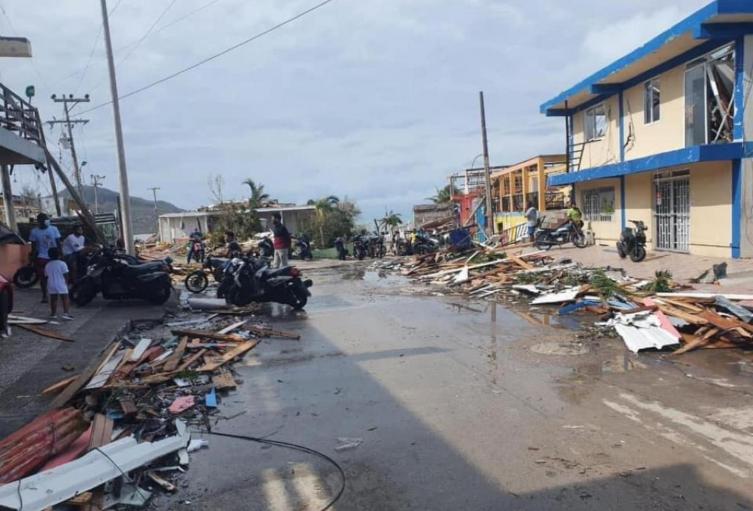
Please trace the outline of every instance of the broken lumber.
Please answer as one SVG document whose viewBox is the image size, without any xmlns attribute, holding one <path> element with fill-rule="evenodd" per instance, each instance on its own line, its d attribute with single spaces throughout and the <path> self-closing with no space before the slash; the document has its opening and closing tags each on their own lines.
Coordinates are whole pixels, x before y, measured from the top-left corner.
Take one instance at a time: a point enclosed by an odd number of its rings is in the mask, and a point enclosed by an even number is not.
<svg viewBox="0 0 753 511">
<path fill-rule="evenodd" d="M 211 361 L 198 368 L 198 372 L 210 372 L 214 371 L 226 363 L 254 348 L 258 343 L 260 341 L 247 341 L 239 344 L 233 349 L 224 354 L 216 360 Z"/>
<path fill-rule="evenodd" d="M 173 335 L 203 338 L 227 342 L 239 343 L 246 342 L 246 339 L 237 335 L 231 334 L 222 334 L 202 331 L 194 330 L 171 330 Z"/>
<path fill-rule="evenodd" d="M 20 328 L 29 331 L 38 335 L 57 340 L 67 342 L 75 342 L 72 338 L 51 330 L 47 329 L 31 324 L 26 324 L 23 323 L 14 325 Z"/>
</svg>

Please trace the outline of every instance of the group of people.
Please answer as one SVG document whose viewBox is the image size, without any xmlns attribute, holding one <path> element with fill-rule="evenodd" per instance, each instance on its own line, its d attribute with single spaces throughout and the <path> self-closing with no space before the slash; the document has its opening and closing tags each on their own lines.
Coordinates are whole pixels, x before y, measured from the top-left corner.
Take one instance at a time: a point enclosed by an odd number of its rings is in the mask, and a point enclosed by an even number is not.
<svg viewBox="0 0 753 511">
<path fill-rule="evenodd" d="M 539 212 L 531 201 L 528 201 L 526 207 L 525 215 L 526 219 L 528 236 L 530 241 L 534 241 L 536 229 L 538 228 L 540 217 Z M 565 222 L 569 222 L 577 229 L 581 229 L 583 225 L 583 216 L 581 211 L 573 199 L 566 213 L 566 218 Z"/>
<path fill-rule="evenodd" d="M 46 214 L 41 213 L 36 217 L 37 225 L 31 230 L 28 241 L 32 243 L 32 255 L 34 267 L 40 280 L 42 295 L 42 303 L 50 303 L 50 315 L 53 319 L 58 317 L 57 311 L 58 299 L 61 303 L 63 311 L 61 318 L 65 320 L 73 320 L 70 313 L 69 286 L 76 281 L 86 245 L 82 225 L 75 225 L 71 233 L 63 239 L 57 227 L 51 224 L 50 219 Z"/>
</svg>

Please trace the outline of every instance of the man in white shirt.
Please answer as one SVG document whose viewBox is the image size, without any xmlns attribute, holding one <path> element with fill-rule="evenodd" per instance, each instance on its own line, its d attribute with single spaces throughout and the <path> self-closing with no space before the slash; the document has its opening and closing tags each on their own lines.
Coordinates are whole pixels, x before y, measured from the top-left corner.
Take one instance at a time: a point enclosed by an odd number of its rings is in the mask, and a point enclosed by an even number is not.
<svg viewBox="0 0 753 511">
<path fill-rule="evenodd" d="M 81 252 L 85 246 L 85 238 L 83 234 L 83 229 L 81 225 L 75 225 L 72 232 L 65 238 L 62 245 L 63 259 L 67 265 L 70 272 L 71 282 L 75 283 L 78 277 L 79 269 L 81 265 Z"/>
<path fill-rule="evenodd" d="M 530 200 L 527 204 L 527 209 L 525 213 L 527 224 L 527 230 L 530 242 L 533 242 L 536 229 L 538 225 L 539 213 Z"/>
<path fill-rule="evenodd" d="M 59 248 L 61 235 L 56 227 L 50 223 L 49 217 L 44 213 L 40 213 L 37 217 L 37 226 L 30 231 L 29 240 L 32 244 L 32 251 L 35 268 L 40 279 L 42 294 L 42 303 L 47 303 L 47 278 L 44 270 L 46 265 L 50 259 L 48 254 L 49 248 Z"/>
</svg>

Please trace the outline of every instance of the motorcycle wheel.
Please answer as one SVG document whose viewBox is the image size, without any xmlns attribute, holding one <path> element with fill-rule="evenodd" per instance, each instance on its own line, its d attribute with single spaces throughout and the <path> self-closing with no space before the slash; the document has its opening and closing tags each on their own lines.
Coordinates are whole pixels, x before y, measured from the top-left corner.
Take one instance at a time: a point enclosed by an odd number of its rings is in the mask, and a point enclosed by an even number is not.
<svg viewBox="0 0 753 511">
<path fill-rule="evenodd" d="M 13 277 L 13 281 L 16 287 L 23 289 L 33 287 L 38 281 L 38 276 L 33 266 L 29 265 L 18 269 Z"/>
<path fill-rule="evenodd" d="M 365 258 L 365 254 L 361 251 L 359 251 L 357 256 L 358 260 L 363 260 Z"/>
<path fill-rule="evenodd" d="M 92 281 L 88 278 L 80 281 L 71 289 L 71 299 L 77 306 L 82 307 L 88 304 L 93 300 L 97 293 L 97 291 Z"/>
<path fill-rule="evenodd" d="M 536 236 L 534 240 L 534 244 L 538 250 L 550 250 L 552 247 L 552 243 L 545 240 L 546 237 L 544 233 L 540 233 L 540 234 Z"/>
<path fill-rule="evenodd" d="M 573 232 L 571 235 L 571 240 L 574 245 L 578 248 L 585 248 L 587 244 L 586 241 L 585 235 L 581 232 Z"/>
<path fill-rule="evenodd" d="M 309 294 L 308 291 L 302 283 L 298 283 L 291 291 L 292 299 L 288 303 L 295 310 L 302 310 L 306 306 Z"/>
<path fill-rule="evenodd" d="M 204 291 L 207 287 L 209 283 L 208 279 L 206 275 L 203 271 L 194 271 L 186 277 L 184 282 L 186 289 L 193 293 L 200 293 Z"/>
<path fill-rule="evenodd" d="M 165 303 L 171 297 L 172 288 L 168 283 L 155 290 L 155 293 L 150 295 L 148 299 L 149 302 L 155 305 L 161 305 Z"/>
<path fill-rule="evenodd" d="M 646 256 L 646 251 L 644 247 L 640 246 L 636 246 L 632 252 L 631 250 L 630 257 L 631 261 L 636 262 L 640 262 L 644 260 Z"/>
<path fill-rule="evenodd" d="M 627 255 L 621 243 L 618 242 L 616 245 L 619 257 L 622 259 L 626 258 L 628 256 Z"/>
</svg>

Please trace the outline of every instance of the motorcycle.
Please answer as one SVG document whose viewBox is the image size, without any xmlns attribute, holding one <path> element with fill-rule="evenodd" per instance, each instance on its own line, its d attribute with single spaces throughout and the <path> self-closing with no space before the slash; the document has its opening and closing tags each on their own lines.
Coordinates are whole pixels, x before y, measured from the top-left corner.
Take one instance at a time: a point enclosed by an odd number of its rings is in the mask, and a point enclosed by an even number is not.
<svg viewBox="0 0 753 511">
<path fill-rule="evenodd" d="M 125 260 L 115 256 L 110 249 L 100 251 L 92 256 L 86 274 L 76 282 L 71 290 L 71 299 L 77 306 L 84 306 L 92 301 L 97 294 L 101 292 L 103 297 L 108 300 L 137 298 L 146 300 L 153 304 L 158 305 L 164 304 L 170 297 L 172 290 L 172 286 L 169 273 L 163 270 L 168 266 L 164 261 L 134 265 L 128 264 Z"/>
<path fill-rule="evenodd" d="M 635 225 L 635 229 L 627 227 L 622 231 L 620 238 L 616 245 L 620 258 L 630 257 L 631 261 L 636 262 L 640 262 L 644 260 L 646 256 L 646 227 L 643 221 L 631 220 L 629 221 Z"/>
<path fill-rule="evenodd" d="M 290 266 L 275 269 L 271 269 L 262 261 L 251 258 L 237 258 L 232 260 L 225 270 L 223 280 L 217 293 L 218 297 L 224 298 L 228 304 L 239 306 L 245 306 L 252 302 L 275 302 L 289 305 L 298 310 L 304 308 L 310 295 L 309 289 L 313 284 L 311 280 L 302 281 L 300 272 L 296 267 Z"/>
<path fill-rule="evenodd" d="M 296 249 L 291 255 L 291 259 L 295 258 L 299 258 L 302 260 L 312 260 L 313 256 L 311 248 L 311 244 L 306 238 L 302 237 L 296 240 Z"/>
<path fill-rule="evenodd" d="M 211 275 L 217 283 L 222 282 L 225 268 L 229 259 L 221 257 L 207 256 L 202 266 L 202 269 L 194 271 L 187 275 L 184 281 L 186 289 L 193 293 L 201 293 L 209 286 L 209 275 Z"/>
<path fill-rule="evenodd" d="M 381 235 L 371 236 L 368 240 L 368 249 L 369 257 L 374 258 L 382 258 L 386 255 L 386 251 L 383 239 Z"/>
<path fill-rule="evenodd" d="M 425 234 L 416 234 L 416 238 L 412 245 L 412 253 L 420 255 L 433 253 L 437 251 L 439 247 L 439 242 Z"/>
<path fill-rule="evenodd" d="M 534 235 L 534 245 L 540 250 L 549 250 L 555 245 L 562 245 L 571 242 L 578 248 L 585 248 L 587 244 L 585 235 L 580 228 L 569 221 L 563 225 L 554 229 L 540 227 L 540 223 Z"/>
<path fill-rule="evenodd" d="M 33 264 L 29 264 L 18 269 L 13 276 L 13 282 L 15 286 L 21 289 L 30 288 L 34 286 L 38 281 L 39 277 Z"/>
<path fill-rule="evenodd" d="M 363 260 L 368 254 L 368 241 L 364 235 L 359 235 L 353 238 L 353 255 L 359 260 Z"/>
</svg>

